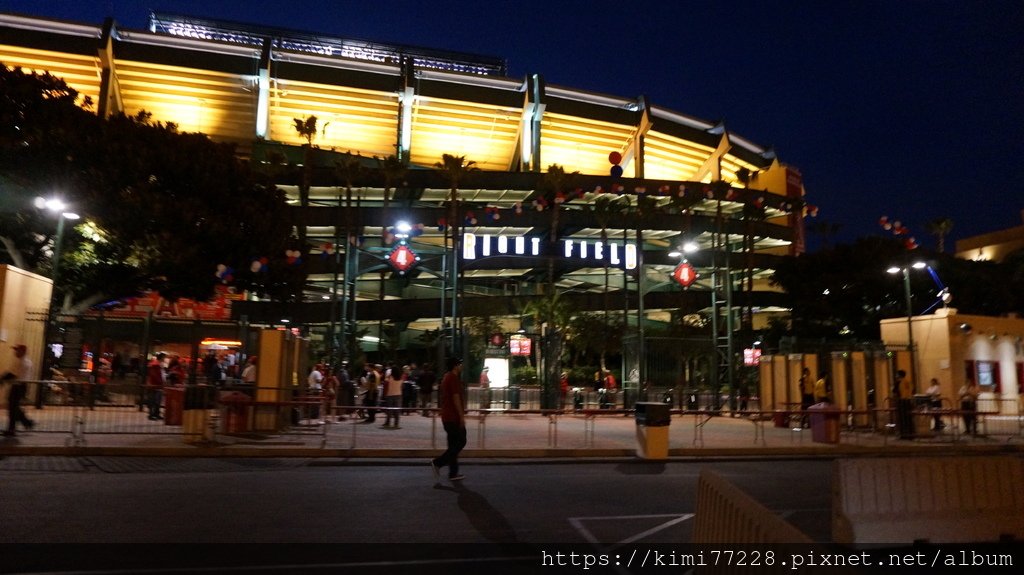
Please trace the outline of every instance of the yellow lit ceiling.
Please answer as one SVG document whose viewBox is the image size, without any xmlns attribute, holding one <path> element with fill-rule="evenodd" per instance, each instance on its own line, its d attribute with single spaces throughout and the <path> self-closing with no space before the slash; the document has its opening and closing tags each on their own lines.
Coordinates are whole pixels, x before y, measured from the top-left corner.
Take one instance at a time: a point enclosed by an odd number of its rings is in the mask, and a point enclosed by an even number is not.
<svg viewBox="0 0 1024 575">
<path fill-rule="evenodd" d="M 415 99 L 412 123 L 411 160 L 413 164 L 432 167 L 446 154 L 461 156 L 476 163 L 476 167 L 483 170 L 508 171 L 513 159 L 518 138 L 519 123 L 522 113 L 521 109 L 464 101 L 457 101 L 419 96 Z"/>
<path fill-rule="evenodd" d="M 305 140 L 295 129 L 294 118 L 304 119 L 312 115 L 317 117 L 318 134 L 313 143 L 321 148 L 362 155 L 369 157 L 394 155 L 398 135 L 398 94 L 290 80 L 278 80 L 273 81 L 271 88 L 269 132 L 268 139 L 294 145 L 306 144 Z"/>
<path fill-rule="evenodd" d="M 94 112 L 99 101 L 101 78 L 101 69 L 98 57 L 39 50 L 4 44 L 0 44 L 0 61 L 9 67 L 19 67 L 28 72 L 49 73 L 64 80 L 71 88 L 92 99 Z"/>
<path fill-rule="evenodd" d="M 176 123 L 183 132 L 202 132 L 214 139 L 248 143 L 252 140 L 257 97 L 254 83 L 251 77 L 205 70 L 117 59 L 116 67 L 124 109 L 126 115 L 133 115 L 142 110 L 150 111 L 153 120 Z"/>
<path fill-rule="evenodd" d="M 545 113 L 541 125 L 541 164 L 544 170 L 552 164 L 558 164 L 568 172 L 578 171 L 582 174 L 600 175 L 609 173 L 611 166 L 608 160 L 609 153 L 613 151 L 623 152 L 631 142 L 637 129 L 637 126 L 617 124 L 561 114 Z M 624 177 L 633 177 L 635 173 L 635 163 L 631 163 L 624 168 Z"/>
</svg>

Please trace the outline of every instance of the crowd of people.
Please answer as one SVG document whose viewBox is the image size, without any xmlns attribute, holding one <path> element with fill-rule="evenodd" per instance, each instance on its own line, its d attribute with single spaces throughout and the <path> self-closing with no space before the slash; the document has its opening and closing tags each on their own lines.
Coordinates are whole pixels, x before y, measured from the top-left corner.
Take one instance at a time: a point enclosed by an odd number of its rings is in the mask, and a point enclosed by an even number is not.
<svg viewBox="0 0 1024 575">
<path fill-rule="evenodd" d="M 307 376 L 306 393 L 311 397 L 325 397 L 328 404 L 336 406 L 335 412 L 339 421 L 355 418 L 366 424 L 375 423 L 379 408 L 385 408 L 383 428 L 400 429 L 400 415 L 420 410 L 425 417 L 431 414 L 426 410 L 432 406 L 437 376 L 431 363 L 426 363 L 421 367 L 414 363 L 401 365 L 393 363 L 386 364 L 368 363 L 358 373 L 351 370 L 348 361 L 344 361 L 334 369 L 324 363 L 316 363 Z"/>
</svg>

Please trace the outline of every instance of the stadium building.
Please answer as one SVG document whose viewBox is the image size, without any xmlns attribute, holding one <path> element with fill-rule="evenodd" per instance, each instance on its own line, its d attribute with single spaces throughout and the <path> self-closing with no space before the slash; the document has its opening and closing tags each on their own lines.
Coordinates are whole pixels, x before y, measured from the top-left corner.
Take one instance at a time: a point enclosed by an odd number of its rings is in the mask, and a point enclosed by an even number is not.
<svg viewBox="0 0 1024 575">
<path fill-rule="evenodd" d="M 301 254 L 310 273 L 304 303 L 297 305 L 249 299 L 231 302 L 231 319 L 246 325 L 298 326 L 330 354 L 333 340 L 345 357 L 429 346 L 427 334 L 437 334 L 437 350 L 466 354 L 467 322 L 485 317 L 497 335 L 525 331 L 538 348 L 549 327 L 532 323 L 536 303 L 555 294 L 573 310 L 617 317 L 624 326 L 621 377 L 628 390 L 643 381 L 679 378 L 682 343 L 656 343 L 649 338 L 663 327 L 686 325 L 708 343 L 723 370 L 705 370 L 712 383 L 733 383 L 732 363 L 772 318 L 787 315 L 768 279 L 777 261 L 803 251 L 803 218 L 815 209 L 806 204 L 800 172 L 777 159 L 774 151 L 740 137 L 725 126 L 665 108 L 643 97 L 626 98 L 548 84 L 540 73 L 511 79 L 501 58 L 349 39 L 323 34 L 165 14 L 152 14 L 148 30 L 121 29 L 114 23 L 75 23 L 0 13 L 0 59 L 5 65 L 52 73 L 94 101 L 97 114 L 150 112 L 153 118 L 236 145 L 240 154 L 261 165 L 290 160 L 294 170 L 282 170 L 279 185 L 287 193 L 306 244 Z M 446 154 L 476 166 L 453 183 L 452 171 L 436 168 Z M 390 155 L 405 168 L 393 182 L 378 166 Z M 302 135 L 295 122 L 316 116 L 315 133 Z M 565 169 L 563 179 L 548 173 L 553 164 Z M 362 169 L 343 169 L 354 155 Z M 494 340 L 489 347 L 506 349 L 509 342 Z M 309 181 L 308 202 L 302 202 L 304 181 Z"/>
</svg>

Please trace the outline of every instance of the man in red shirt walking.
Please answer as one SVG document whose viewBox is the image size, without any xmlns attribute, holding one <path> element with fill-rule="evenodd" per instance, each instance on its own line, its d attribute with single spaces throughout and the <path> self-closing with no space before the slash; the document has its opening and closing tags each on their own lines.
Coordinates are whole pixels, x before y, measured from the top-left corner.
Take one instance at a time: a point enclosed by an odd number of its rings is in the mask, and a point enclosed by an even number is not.
<svg viewBox="0 0 1024 575">
<path fill-rule="evenodd" d="M 449 481 L 459 481 L 465 478 L 459 471 L 458 455 L 467 443 L 463 390 L 461 378 L 462 362 L 460 358 L 453 357 L 448 359 L 447 365 L 448 370 L 443 377 L 439 392 L 439 399 L 442 424 L 447 436 L 447 450 L 440 456 L 430 461 L 436 483 L 440 480 L 440 467 L 449 466 Z"/>
</svg>

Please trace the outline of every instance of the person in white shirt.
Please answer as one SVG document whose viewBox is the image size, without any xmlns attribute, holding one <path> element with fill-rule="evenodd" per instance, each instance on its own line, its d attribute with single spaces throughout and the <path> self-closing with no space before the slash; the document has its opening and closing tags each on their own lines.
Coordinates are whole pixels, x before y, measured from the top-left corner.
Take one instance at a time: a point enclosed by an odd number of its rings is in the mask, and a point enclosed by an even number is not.
<svg viewBox="0 0 1024 575">
<path fill-rule="evenodd" d="M 33 363 L 27 356 L 27 346 L 23 344 L 18 344 L 13 347 L 16 359 L 13 371 L 3 377 L 13 380 L 8 398 L 8 422 L 6 430 L 2 432 L 4 436 L 14 436 L 16 423 L 21 423 L 27 431 L 33 428 L 34 422 L 28 418 L 21 407 L 21 403 L 27 392 L 27 382 L 34 380 Z"/>
<path fill-rule="evenodd" d="M 322 366 L 318 363 L 311 371 L 307 379 L 308 387 L 311 394 L 319 393 L 322 389 L 323 374 L 321 373 Z"/>
<path fill-rule="evenodd" d="M 401 407 L 402 388 L 405 377 L 404 369 L 392 368 L 388 372 L 384 380 L 384 401 L 387 408 L 385 422 L 382 427 L 386 428 L 390 426 L 390 421 L 394 420 L 394 429 L 399 429 L 399 422 L 400 410 L 395 408 Z"/>
<path fill-rule="evenodd" d="M 243 370 L 241 375 L 242 383 L 249 385 L 255 385 L 257 378 L 256 372 L 257 366 L 257 356 L 252 356 L 248 358 L 246 366 Z"/>
</svg>

